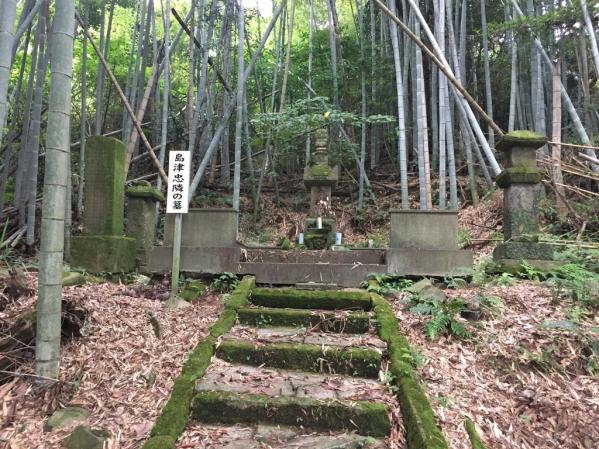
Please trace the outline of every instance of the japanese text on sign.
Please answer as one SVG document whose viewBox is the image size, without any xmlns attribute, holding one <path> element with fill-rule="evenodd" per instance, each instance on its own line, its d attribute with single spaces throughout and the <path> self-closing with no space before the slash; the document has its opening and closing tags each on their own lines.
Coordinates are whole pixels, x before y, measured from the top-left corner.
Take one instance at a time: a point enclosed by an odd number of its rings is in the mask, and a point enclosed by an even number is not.
<svg viewBox="0 0 599 449">
<path fill-rule="evenodd" d="M 169 151 L 169 158 L 168 184 L 167 195 L 167 213 L 175 213 L 182 214 L 188 212 L 188 202 L 190 169 L 191 157 L 189 151 Z"/>
</svg>

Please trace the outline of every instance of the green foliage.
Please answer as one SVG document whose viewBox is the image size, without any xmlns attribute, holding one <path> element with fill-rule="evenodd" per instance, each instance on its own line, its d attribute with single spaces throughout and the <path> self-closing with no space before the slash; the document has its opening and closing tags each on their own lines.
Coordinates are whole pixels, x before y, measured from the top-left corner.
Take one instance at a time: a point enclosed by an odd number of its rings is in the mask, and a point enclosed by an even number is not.
<svg viewBox="0 0 599 449">
<path fill-rule="evenodd" d="M 458 244 L 460 248 L 465 248 L 471 245 L 472 243 L 472 237 L 469 231 L 461 228 L 459 229 L 458 230 Z"/>
<path fill-rule="evenodd" d="M 235 274 L 229 272 L 225 272 L 212 281 L 211 288 L 220 292 L 224 293 L 232 291 L 238 284 L 239 280 Z"/>
<path fill-rule="evenodd" d="M 505 304 L 502 299 L 496 296 L 490 295 L 477 294 L 475 298 L 480 304 L 481 308 L 489 312 L 492 316 L 497 317 L 502 315 L 506 308 Z"/>
<path fill-rule="evenodd" d="M 413 295 L 409 311 L 416 314 L 430 316 L 430 318 L 425 327 L 428 338 L 434 340 L 439 336 L 446 333 L 451 334 L 463 339 L 467 339 L 472 336 L 471 332 L 459 321 L 456 318 L 462 311 L 467 310 L 467 301 L 461 298 L 455 298 L 443 300 L 431 297 L 421 298 Z"/>
<path fill-rule="evenodd" d="M 413 285 L 413 281 L 409 279 L 390 275 L 373 273 L 368 276 L 368 280 L 362 282 L 361 287 L 366 289 L 369 292 L 373 292 L 382 295 L 386 295 L 406 290 Z"/>
</svg>

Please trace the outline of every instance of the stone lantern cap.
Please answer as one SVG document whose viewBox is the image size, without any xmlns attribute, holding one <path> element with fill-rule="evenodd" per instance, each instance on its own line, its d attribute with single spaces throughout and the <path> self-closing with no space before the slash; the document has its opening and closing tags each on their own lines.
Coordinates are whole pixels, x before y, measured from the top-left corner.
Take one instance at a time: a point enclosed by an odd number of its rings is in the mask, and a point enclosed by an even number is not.
<svg viewBox="0 0 599 449">
<path fill-rule="evenodd" d="M 534 132 L 526 131 L 514 131 L 503 136 L 496 146 L 496 150 L 505 154 L 505 163 L 507 168 L 521 166 L 532 167 L 536 167 L 536 150 L 547 144 L 548 140 L 546 136 Z"/>
<path fill-rule="evenodd" d="M 503 136 L 496 146 L 497 150 L 505 154 L 505 169 L 497 176 L 496 183 L 501 188 L 506 188 L 513 184 L 536 184 L 540 183 L 545 173 L 537 167 L 537 150 L 548 143 L 547 137 L 540 134 L 528 131 L 514 131 Z"/>
</svg>

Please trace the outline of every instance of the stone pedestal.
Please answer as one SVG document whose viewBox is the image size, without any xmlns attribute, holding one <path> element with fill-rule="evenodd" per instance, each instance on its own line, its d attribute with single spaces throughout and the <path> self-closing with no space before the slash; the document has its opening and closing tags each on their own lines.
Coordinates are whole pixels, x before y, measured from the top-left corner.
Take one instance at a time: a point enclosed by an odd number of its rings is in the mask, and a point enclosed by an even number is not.
<svg viewBox="0 0 599 449">
<path fill-rule="evenodd" d="M 118 139 L 94 136 L 87 139 L 86 146 L 85 187 L 83 225 L 83 235 L 72 237 L 71 262 L 72 267 L 82 268 L 90 272 L 126 272 L 134 270 L 136 265 L 136 243 L 134 238 L 124 237 L 124 178 L 125 146 Z"/>
<path fill-rule="evenodd" d="M 164 195 L 158 189 L 151 187 L 148 182 L 148 185 L 139 185 L 128 188 L 126 192 L 127 198 L 127 212 L 126 235 L 136 239 L 137 245 L 137 259 L 138 267 L 142 270 L 147 269 L 149 253 L 153 247 L 156 235 L 156 229 L 158 218 L 158 210 L 157 205 L 164 200 Z"/>
<path fill-rule="evenodd" d="M 536 158 L 537 150 L 547 144 L 547 137 L 527 131 L 515 131 L 504 136 L 497 146 L 497 150 L 504 153 L 505 168 L 496 179 L 497 185 L 504 190 L 503 214 L 504 224 L 504 242 L 495 249 L 493 257 L 501 269 L 512 271 L 519 269 L 520 265 L 523 260 L 532 265 L 544 269 L 548 266 L 547 261 L 553 260 L 553 250 L 550 245 L 539 243 L 539 225 L 537 197 L 536 189 L 543 177 L 543 173 L 537 166 Z"/>
<path fill-rule="evenodd" d="M 471 251 L 458 249 L 458 219 L 457 212 L 449 211 L 395 210 L 390 210 L 391 229 L 390 234 L 390 247 L 386 252 L 387 269 L 389 274 L 402 275 L 424 275 L 443 276 L 463 274 L 472 268 L 473 261 Z"/>
</svg>

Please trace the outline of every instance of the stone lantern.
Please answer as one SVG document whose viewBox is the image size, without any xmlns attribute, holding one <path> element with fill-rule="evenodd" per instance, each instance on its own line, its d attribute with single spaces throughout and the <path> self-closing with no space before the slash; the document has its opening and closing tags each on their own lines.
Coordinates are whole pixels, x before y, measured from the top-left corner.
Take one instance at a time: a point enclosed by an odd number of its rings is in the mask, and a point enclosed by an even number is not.
<svg viewBox="0 0 599 449">
<path fill-rule="evenodd" d="M 503 216 L 504 226 L 504 243 L 498 245 L 493 254 L 494 259 L 503 270 L 518 270 L 523 260 L 535 267 L 541 269 L 550 267 L 554 256 L 553 249 L 549 244 L 539 243 L 539 223 L 537 197 L 537 188 L 543 179 L 544 173 L 537 166 L 537 150 L 547 144 L 547 138 L 542 135 L 526 131 L 515 131 L 504 136 L 497 146 L 497 150 L 504 154 L 505 168 L 498 176 L 496 180 L 497 185 L 504 190 Z"/>
</svg>

